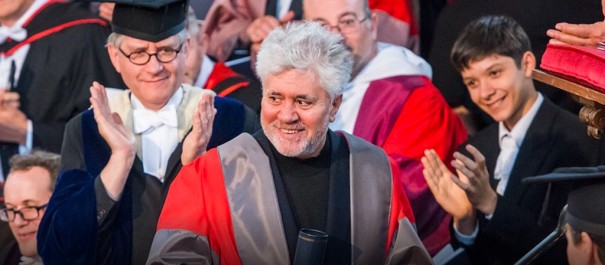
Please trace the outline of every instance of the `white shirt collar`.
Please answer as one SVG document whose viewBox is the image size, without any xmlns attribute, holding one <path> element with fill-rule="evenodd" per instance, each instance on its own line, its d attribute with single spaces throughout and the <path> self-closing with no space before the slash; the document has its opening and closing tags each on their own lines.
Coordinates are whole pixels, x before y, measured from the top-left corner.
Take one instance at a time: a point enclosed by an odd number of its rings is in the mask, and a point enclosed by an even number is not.
<svg viewBox="0 0 605 265">
<path fill-rule="evenodd" d="M 194 85 L 195 87 L 206 88 L 204 86 L 207 82 L 214 68 L 215 64 L 208 56 L 204 55 L 205 56 L 201 59 L 203 60 L 201 67 L 200 72 L 196 80 Z"/>
<path fill-rule="evenodd" d="M 499 122 L 499 144 L 501 144 L 503 137 L 509 134 L 513 137 L 518 148 L 520 147 L 529 128 L 538 111 L 544 100 L 543 96 L 538 92 L 537 99 L 527 113 L 523 116 L 521 118 L 510 131 L 506 127 L 503 122 Z"/>
</svg>

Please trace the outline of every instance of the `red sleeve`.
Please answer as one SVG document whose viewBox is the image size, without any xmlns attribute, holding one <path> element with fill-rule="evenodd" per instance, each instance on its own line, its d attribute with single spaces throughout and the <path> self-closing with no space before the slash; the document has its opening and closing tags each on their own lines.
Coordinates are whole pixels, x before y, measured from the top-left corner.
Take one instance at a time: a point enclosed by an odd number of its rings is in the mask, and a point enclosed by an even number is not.
<svg viewBox="0 0 605 265">
<path fill-rule="evenodd" d="M 237 251 L 227 195 L 224 182 L 220 160 L 217 149 L 212 149 L 189 165 L 183 167 L 171 185 L 157 225 L 157 230 L 168 229 L 186 230 L 207 237 L 210 246 L 220 257 L 221 263 L 228 264 L 241 264 Z"/>
<path fill-rule="evenodd" d="M 413 213 L 412 208 L 406 195 L 402 188 L 401 178 L 399 169 L 396 164 L 393 160 L 389 158 L 390 166 L 391 164 L 392 180 L 391 209 L 390 209 L 388 234 L 387 238 L 386 251 L 385 253 L 388 253 L 391 244 L 394 236 L 397 231 L 399 225 L 399 221 L 404 218 L 407 218 L 413 225 L 415 222 L 415 218 Z"/>
<path fill-rule="evenodd" d="M 429 252 L 433 255 L 449 242 L 449 216 L 436 202 L 424 178 L 422 171 L 423 167 L 420 161 L 426 149 L 435 149 L 443 161 L 451 161 L 458 146 L 464 142 L 467 136 L 463 123 L 447 104 L 437 89 L 425 77 L 425 86 L 415 89 L 407 101 L 382 147 L 385 151 L 397 164 L 401 173 L 399 184 L 407 196 L 414 211 L 418 234 Z"/>
<path fill-rule="evenodd" d="M 430 82 L 426 77 L 425 80 L 425 86 L 417 89 L 412 93 L 404 106 L 387 139 L 382 147 L 389 155 L 396 154 L 419 161 L 424 155 L 424 151 L 430 148 L 434 149 L 444 161 L 448 161 L 452 159 L 453 152 L 457 150 L 458 146 L 466 140 L 467 134 L 463 123 L 447 104 L 440 93 Z"/>
</svg>

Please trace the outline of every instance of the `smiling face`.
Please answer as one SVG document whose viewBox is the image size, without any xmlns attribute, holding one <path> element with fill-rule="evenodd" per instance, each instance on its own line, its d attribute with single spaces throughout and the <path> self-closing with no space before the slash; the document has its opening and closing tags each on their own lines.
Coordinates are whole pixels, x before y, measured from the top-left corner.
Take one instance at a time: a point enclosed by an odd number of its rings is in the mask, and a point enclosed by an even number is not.
<svg viewBox="0 0 605 265">
<path fill-rule="evenodd" d="M 498 122 L 502 121 L 510 131 L 524 114 L 528 112 L 537 97 L 537 93 L 534 87 L 531 77 L 532 70 L 535 68 L 535 58 L 531 52 L 526 52 L 523 57 L 520 68 L 516 65 L 514 60 L 510 57 L 498 55 L 491 55 L 479 60 L 470 61 L 467 68 L 462 70 L 461 74 L 464 82 L 467 87 L 472 100 L 476 104 L 485 112 Z"/>
<path fill-rule="evenodd" d="M 325 143 L 329 122 L 333 121 L 341 102 L 340 96 L 332 100 L 327 91 L 320 86 L 316 74 L 309 71 L 298 69 L 290 69 L 277 74 L 270 75 L 265 79 L 261 107 L 261 125 L 269 140 L 282 155 L 290 157 L 305 158 L 315 157 L 319 154 Z"/>
<path fill-rule="evenodd" d="M 48 203 L 52 193 L 50 190 L 51 181 L 49 172 L 45 169 L 41 167 L 36 166 L 26 170 L 14 171 L 10 173 L 5 184 L 4 191 L 4 195 L 7 208 L 19 210 L 28 206 L 40 206 Z M 22 219 L 20 215 L 16 216 L 14 221 L 9 223 L 9 226 L 18 243 L 20 251 L 26 257 L 37 257 L 37 243 L 36 236 L 40 222 L 44 213 L 44 209 L 39 211 L 39 217 L 34 220 L 28 221 Z"/>
<path fill-rule="evenodd" d="M 189 40 L 185 41 L 175 60 L 165 63 L 159 62 L 155 56 L 151 56 L 149 62 L 143 65 L 134 65 L 124 54 L 128 55 L 134 52 L 146 52 L 150 54 L 154 54 L 163 49 L 178 49 L 181 44 L 178 36 L 173 36 L 158 42 L 151 42 L 133 38 L 128 36 L 122 36 L 120 47 L 109 44 L 108 49 L 113 64 L 116 69 L 121 75 L 123 80 L 127 86 L 146 108 L 152 110 L 159 110 L 166 104 L 183 82 L 185 67 L 185 63 Z M 118 48 L 120 48 L 124 53 L 120 52 Z"/>
</svg>

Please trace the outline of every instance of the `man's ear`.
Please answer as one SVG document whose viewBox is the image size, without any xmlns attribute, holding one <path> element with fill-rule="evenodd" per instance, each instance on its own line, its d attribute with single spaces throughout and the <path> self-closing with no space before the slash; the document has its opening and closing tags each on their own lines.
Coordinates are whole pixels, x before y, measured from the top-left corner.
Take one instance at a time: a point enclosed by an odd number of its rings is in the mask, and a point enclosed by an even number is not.
<svg viewBox="0 0 605 265">
<path fill-rule="evenodd" d="M 209 38 L 207 34 L 200 30 L 199 35 L 199 41 L 198 45 L 200 50 L 200 53 L 202 56 L 206 54 L 206 51 L 209 44 Z"/>
<path fill-rule="evenodd" d="M 371 28 L 372 36 L 374 40 L 377 40 L 378 22 L 379 23 L 378 19 L 379 19 L 377 14 L 375 12 L 371 11 L 370 18 L 371 24 Z"/>
<path fill-rule="evenodd" d="M 342 102 L 342 95 L 338 95 L 332 102 L 332 109 L 330 110 L 329 117 L 329 121 L 332 122 L 335 120 L 335 116 Z"/>
<path fill-rule="evenodd" d="M 119 50 L 111 43 L 107 45 L 107 48 L 110 59 L 115 69 L 118 73 L 121 73 L 120 66 L 118 62 Z"/>
<path fill-rule="evenodd" d="M 532 51 L 528 51 L 523 54 L 521 65 L 521 66 L 526 75 L 526 76 L 531 77 L 533 71 L 536 67 L 536 58 Z"/>
</svg>

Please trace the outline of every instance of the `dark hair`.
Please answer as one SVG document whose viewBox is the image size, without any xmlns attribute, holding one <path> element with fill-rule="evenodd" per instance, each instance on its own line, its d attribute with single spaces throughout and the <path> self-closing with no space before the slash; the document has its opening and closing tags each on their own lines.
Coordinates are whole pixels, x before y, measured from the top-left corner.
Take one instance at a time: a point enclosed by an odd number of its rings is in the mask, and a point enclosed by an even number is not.
<svg viewBox="0 0 605 265">
<path fill-rule="evenodd" d="M 45 151 L 39 150 L 34 150 L 31 154 L 27 155 L 16 155 L 10 158 L 9 163 L 10 169 L 10 173 L 17 171 L 25 171 L 37 166 L 45 169 L 50 173 L 51 186 L 49 187 L 50 191 L 53 191 L 59 171 L 60 167 L 60 156 L 57 154 Z"/>
<path fill-rule="evenodd" d="M 452 49 L 450 57 L 455 68 L 460 72 L 468 67 L 470 62 L 480 60 L 492 55 L 498 55 L 512 57 L 518 67 L 520 67 L 522 58 L 527 51 L 531 51 L 531 44 L 529 38 L 523 28 L 512 18 L 505 16 L 492 16 L 482 17 L 473 21 L 466 26 L 456 40 Z"/>
<path fill-rule="evenodd" d="M 605 261 L 605 237 L 592 234 L 588 232 L 586 232 L 589 236 L 590 238 L 597 247 L 598 254 L 601 261 Z M 572 241 L 567 243 L 570 244 L 577 245 L 581 240 L 581 233 L 584 231 L 579 231 L 574 229 L 571 225 L 568 225 L 569 229 L 571 233 Z"/>
</svg>

